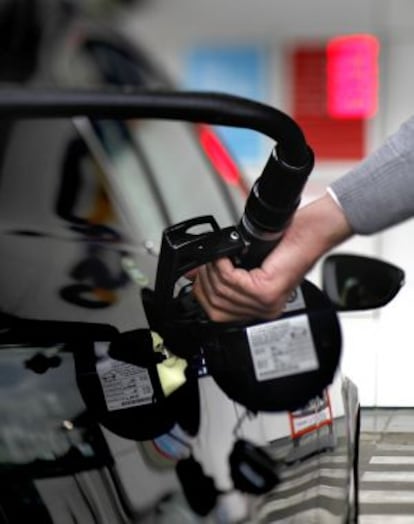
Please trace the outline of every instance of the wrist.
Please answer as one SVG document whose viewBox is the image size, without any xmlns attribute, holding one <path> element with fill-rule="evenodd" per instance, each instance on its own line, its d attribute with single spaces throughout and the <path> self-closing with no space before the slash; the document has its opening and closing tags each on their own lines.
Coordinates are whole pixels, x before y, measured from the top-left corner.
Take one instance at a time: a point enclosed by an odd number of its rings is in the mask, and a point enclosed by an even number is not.
<svg viewBox="0 0 414 524">
<path fill-rule="evenodd" d="M 324 196 L 299 209 L 292 222 L 287 232 L 288 237 L 292 236 L 298 248 L 302 250 L 303 256 L 307 258 L 310 267 L 323 255 L 342 242 L 351 237 L 353 233 L 350 225 L 341 207 L 333 197 L 331 193 L 327 192 Z"/>
<path fill-rule="evenodd" d="M 279 268 L 282 264 L 291 275 L 292 285 L 302 278 L 324 254 L 351 236 L 352 231 L 343 211 L 328 193 L 322 197 L 299 209 L 294 216 L 280 243 L 264 262 L 262 267 L 267 271 L 277 274 Z"/>
</svg>

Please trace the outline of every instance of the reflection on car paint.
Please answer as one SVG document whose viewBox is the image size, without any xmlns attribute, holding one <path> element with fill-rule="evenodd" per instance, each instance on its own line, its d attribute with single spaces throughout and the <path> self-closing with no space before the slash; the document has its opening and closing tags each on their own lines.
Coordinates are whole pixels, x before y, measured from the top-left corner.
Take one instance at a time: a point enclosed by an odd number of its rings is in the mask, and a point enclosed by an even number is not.
<svg viewBox="0 0 414 524">
<path fill-rule="evenodd" d="M 81 307 L 93 309 L 110 306 L 120 299 L 115 291 L 131 282 L 129 277 L 125 271 L 122 262 L 122 254 L 115 252 L 104 250 L 97 245 L 85 245 L 86 254 L 70 270 L 69 277 L 77 282 L 63 287 L 59 290 L 60 297 L 70 303 Z"/>
</svg>

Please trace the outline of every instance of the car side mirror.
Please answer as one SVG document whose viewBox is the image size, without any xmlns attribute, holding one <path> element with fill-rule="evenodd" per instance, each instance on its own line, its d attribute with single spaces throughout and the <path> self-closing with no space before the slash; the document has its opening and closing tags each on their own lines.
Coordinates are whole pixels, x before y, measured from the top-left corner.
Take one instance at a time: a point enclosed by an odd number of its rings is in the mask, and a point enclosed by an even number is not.
<svg viewBox="0 0 414 524">
<path fill-rule="evenodd" d="M 384 306 L 394 298 L 404 283 L 405 272 L 393 264 L 374 258 L 356 255 L 344 254 L 333 254 L 324 259 L 322 267 L 322 288 L 338 311 L 349 311 L 373 309 Z"/>
</svg>

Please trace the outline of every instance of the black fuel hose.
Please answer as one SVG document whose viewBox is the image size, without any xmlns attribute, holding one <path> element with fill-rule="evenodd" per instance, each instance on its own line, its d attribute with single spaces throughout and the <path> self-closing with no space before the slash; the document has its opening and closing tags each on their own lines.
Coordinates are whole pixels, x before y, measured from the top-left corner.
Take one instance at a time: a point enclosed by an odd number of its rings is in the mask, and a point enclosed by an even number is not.
<svg viewBox="0 0 414 524">
<path fill-rule="evenodd" d="M 276 141 L 276 145 L 261 175 L 254 185 L 247 200 L 245 211 L 239 223 L 239 231 L 250 248 L 241 263 L 244 267 L 253 267 L 259 264 L 280 238 L 299 204 L 301 192 L 314 163 L 313 153 L 306 143 L 303 132 L 293 119 L 280 110 L 253 100 L 224 93 L 137 89 L 130 88 L 104 91 L 98 90 L 26 88 L 17 87 L 0 89 L 0 118 L 43 118 L 86 117 L 94 119 L 125 119 L 144 118 L 173 120 L 245 128 L 259 132 Z"/>
<path fill-rule="evenodd" d="M 83 116 L 98 119 L 126 119 L 141 118 L 164 119 L 207 123 L 217 125 L 247 128 L 262 133 L 279 143 L 278 153 L 280 160 L 290 166 L 300 168 L 309 163 L 309 151 L 303 133 L 297 124 L 286 114 L 274 108 L 259 102 L 232 95 L 213 92 L 200 92 L 127 89 L 114 91 L 110 90 L 102 91 L 8 87 L 0 90 L 0 118 L 54 118 Z"/>
</svg>

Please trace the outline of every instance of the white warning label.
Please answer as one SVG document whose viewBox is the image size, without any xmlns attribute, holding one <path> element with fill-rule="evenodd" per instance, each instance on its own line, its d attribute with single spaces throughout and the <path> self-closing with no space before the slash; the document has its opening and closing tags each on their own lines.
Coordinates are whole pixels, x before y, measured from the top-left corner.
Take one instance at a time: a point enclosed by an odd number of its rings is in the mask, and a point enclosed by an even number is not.
<svg viewBox="0 0 414 524">
<path fill-rule="evenodd" d="M 137 366 L 113 359 L 108 356 L 97 362 L 97 370 L 104 394 L 108 410 L 113 411 L 152 403 L 153 393 L 153 389 L 148 370 Z"/>
<path fill-rule="evenodd" d="M 307 315 L 300 315 L 248 327 L 247 334 L 257 381 L 263 381 L 318 369 L 319 365 Z"/>
</svg>

